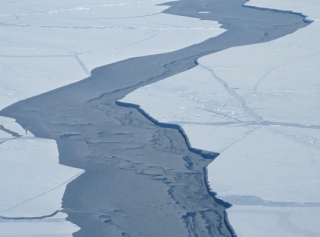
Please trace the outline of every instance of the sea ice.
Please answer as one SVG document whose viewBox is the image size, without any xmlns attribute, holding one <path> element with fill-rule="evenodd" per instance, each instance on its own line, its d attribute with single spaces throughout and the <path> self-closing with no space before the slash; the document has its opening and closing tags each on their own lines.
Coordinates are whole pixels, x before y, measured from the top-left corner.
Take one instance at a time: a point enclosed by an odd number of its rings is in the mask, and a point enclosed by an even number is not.
<svg viewBox="0 0 320 237">
<path fill-rule="evenodd" d="M 142 1 L 133 0 L 113 1 L 91 1 L 87 0 L 57 1 L 47 1 L 23 0 L 18 2 L 8 2 L 2 3 L 0 11 L 0 27 L 1 31 L 0 54 L 0 110 L 14 103 L 79 81 L 89 76 L 91 70 L 97 67 L 129 58 L 147 55 L 163 53 L 180 49 L 218 35 L 224 31 L 217 22 L 207 21 L 160 13 L 168 7 L 155 5 L 167 2 L 166 0 Z M 0 171 L 0 186 L 3 194 L 0 198 L 0 216 L 15 218 L 24 217 L 31 218 L 49 215 L 61 208 L 61 200 L 67 183 L 81 174 L 82 170 L 59 165 L 57 146 L 53 140 L 35 138 L 31 132 L 22 127 L 10 118 L 0 117 L 0 124 L 8 131 L 0 130 L 0 158 L 1 162 Z M 52 218 L 36 221 L 32 220 L 4 222 L 0 219 L 0 236 L 69 236 L 78 229 L 69 222 L 51 222 Z"/>
<path fill-rule="evenodd" d="M 192 147 L 222 153 L 208 167 L 210 187 L 222 198 L 232 195 L 239 200 L 253 195 L 268 204 L 256 204 L 253 199 L 248 199 L 246 205 L 236 205 L 228 211 L 231 223 L 239 237 L 264 236 L 320 236 L 320 226 L 308 224 L 319 219 L 318 209 L 320 197 L 319 183 L 320 151 L 319 143 L 320 115 L 320 90 L 319 71 L 320 51 L 318 51 L 320 26 L 319 21 L 314 21 L 311 25 L 296 32 L 271 42 L 228 49 L 199 59 L 199 66 L 190 70 L 137 90 L 126 96 L 122 101 L 137 104 L 151 116 L 162 122 L 180 124 L 189 138 Z M 319 4 L 312 0 L 303 2 L 293 1 L 271 1 L 255 0 L 248 3 L 263 7 L 301 12 L 309 16 L 309 19 L 319 19 Z M 268 230 L 272 227 L 272 235 Z"/>
</svg>

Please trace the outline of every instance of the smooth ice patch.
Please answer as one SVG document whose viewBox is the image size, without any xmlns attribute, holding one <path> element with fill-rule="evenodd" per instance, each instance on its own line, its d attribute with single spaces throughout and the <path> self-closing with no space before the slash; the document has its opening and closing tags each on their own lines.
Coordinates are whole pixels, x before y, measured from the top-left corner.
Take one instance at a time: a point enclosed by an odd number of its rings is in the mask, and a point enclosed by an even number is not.
<svg viewBox="0 0 320 237">
<path fill-rule="evenodd" d="M 37 217 L 46 215 L 50 215 L 61 208 L 61 201 L 66 185 L 84 171 L 60 165 L 59 164 L 57 147 L 55 141 L 46 139 L 21 137 L 17 139 L 7 141 L 0 146 L 0 186 L 3 191 L 0 197 L 0 215 L 7 217 Z"/>
<path fill-rule="evenodd" d="M 72 236 L 71 233 L 76 233 L 80 228 L 70 222 L 66 221 L 67 215 L 63 213 L 59 213 L 53 217 L 43 219 L 35 220 L 36 219 L 30 220 L 26 219 L 22 220 L 12 220 L 0 219 L 0 237 L 33 237 L 37 236 L 42 237 L 42 236 L 51 237 L 63 237 Z"/>
</svg>

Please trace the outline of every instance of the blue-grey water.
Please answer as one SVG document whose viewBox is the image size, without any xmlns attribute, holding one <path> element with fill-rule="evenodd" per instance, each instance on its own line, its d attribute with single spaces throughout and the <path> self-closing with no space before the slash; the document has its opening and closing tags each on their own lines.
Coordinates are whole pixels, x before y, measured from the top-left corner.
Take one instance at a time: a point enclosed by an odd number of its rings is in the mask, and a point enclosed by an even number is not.
<svg viewBox="0 0 320 237">
<path fill-rule="evenodd" d="M 310 24 L 303 15 L 289 12 L 241 6 L 247 1 L 241 0 L 183 0 L 164 4 L 170 6 L 164 13 L 199 18 L 205 20 L 217 21 L 228 31 L 218 36 L 174 52 L 128 59 L 94 69 L 89 77 L 80 82 L 19 102 L 2 110 L 0 115 L 14 118 L 25 128 L 30 127 L 30 131 L 38 137 L 49 138 L 57 141 L 60 156 L 59 160 L 61 164 L 86 170 L 86 172 L 68 185 L 63 198 L 63 210 L 69 215 L 68 219 L 82 229 L 73 236 L 98 237 L 135 236 L 139 237 L 236 236 L 227 218 L 225 210 L 229 204 L 215 198 L 214 194 L 208 191 L 205 167 L 219 154 L 204 152 L 190 148 L 186 136 L 178 126 L 159 123 L 146 115 L 134 105 L 115 103 L 121 98 L 138 88 L 187 70 L 196 66 L 197 58 L 233 47 L 270 41 L 291 33 Z M 199 14 L 200 11 L 209 11 L 209 14 Z"/>
</svg>

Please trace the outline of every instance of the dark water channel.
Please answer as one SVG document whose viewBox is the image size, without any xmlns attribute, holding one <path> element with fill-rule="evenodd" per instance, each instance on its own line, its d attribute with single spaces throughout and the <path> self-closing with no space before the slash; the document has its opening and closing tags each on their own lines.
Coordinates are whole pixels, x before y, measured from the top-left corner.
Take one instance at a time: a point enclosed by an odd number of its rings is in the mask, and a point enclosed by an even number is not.
<svg viewBox="0 0 320 237">
<path fill-rule="evenodd" d="M 63 198 L 63 210 L 69 215 L 68 220 L 82 228 L 74 236 L 78 237 L 107 237 L 128 236 L 137 237 L 236 236 L 228 222 L 225 210 L 228 204 L 215 199 L 213 194 L 208 191 L 206 180 L 205 168 L 218 154 L 189 149 L 187 139 L 178 126 L 162 124 L 146 116 L 133 105 L 123 104 L 116 104 L 116 101 L 138 88 L 187 70 L 196 66 L 197 58 L 233 47 L 270 41 L 291 33 L 309 24 L 302 15 L 295 13 L 241 6 L 247 1 L 241 0 L 184 0 L 166 4 L 170 7 L 163 13 L 199 18 L 205 20 L 218 21 L 227 31 L 219 36 L 174 52 L 129 59 L 94 69 L 89 77 L 79 82 L 17 103 L 1 111 L 0 115 L 14 118 L 24 127 L 30 127 L 30 131 L 38 137 L 54 139 L 58 145 L 61 164 L 86 170 L 86 172 L 68 185 Z M 209 11 L 209 14 L 200 14 L 199 11 Z"/>
</svg>

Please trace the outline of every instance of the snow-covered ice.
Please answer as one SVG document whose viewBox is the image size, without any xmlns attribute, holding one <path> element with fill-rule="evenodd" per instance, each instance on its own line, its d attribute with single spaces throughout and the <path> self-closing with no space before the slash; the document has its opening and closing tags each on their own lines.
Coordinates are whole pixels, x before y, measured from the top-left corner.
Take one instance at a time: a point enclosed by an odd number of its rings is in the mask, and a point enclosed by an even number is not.
<svg viewBox="0 0 320 237">
<path fill-rule="evenodd" d="M 22 135 L 14 136 L 0 130 L 0 185 L 2 192 L 0 199 L 0 236 L 66 236 L 80 229 L 64 219 L 67 215 L 58 213 L 54 218 L 59 214 L 61 220 L 54 222 L 49 221 L 53 218 L 44 218 L 50 215 L 61 209 L 61 200 L 67 184 L 81 174 L 84 171 L 60 165 L 59 164 L 57 146 L 55 140 L 43 139 L 34 137 L 30 132 L 26 135 L 24 129 L 19 126 L 13 119 L 2 117 L 2 124 L 4 128 Z M 55 231 L 49 231 L 51 235 L 48 234 L 49 227 Z M 19 221 L 15 218 L 26 218 Z"/>
<path fill-rule="evenodd" d="M 228 210 L 230 221 L 239 237 L 268 236 L 320 236 L 320 226 L 309 224 L 319 222 L 320 190 L 320 175 L 319 171 L 320 163 L 320 78 L 319 64 L 320 58 L 319 41 L 320 23 L 316 20 L 309 26 L 277 40 L 261 44 L 233 48 L 201 58 L 198 67 L 137 90 L 125 97 L 122 101 L 141 105 L 142 109 L 161 122 L 180 124 L 186 133 L 193 147 L 217 152 L 221 155 L 208 166 L 210 187 L 223 199 L 231 198 L 237 204 Z M 317 1 L 276 1 L 254 0 L 247 4 L 276 9 L 301 12 L 311 20 L 320 18 L 320 7 Z M 255 203 L 258 198 L 261 203 Z"/>
<path fill-rule="evenodd" d="M 79 64 L 78 74 L 82 66 L 85 75 L 94 68 L 128 58 L 167 52 L 183 48 L 219 34 L 223 32 L 219 24 L 211 21 L 201 21 L 196 19 L 160 13 L 168 7 L 154 5 L 164 3 L 166 0 L 156 1 L 108 1 L 107 5 L 105 1 L 57 1 L 53 4 L 49 1 L 42 2 L 43 8 L 30 7 L 24 8 L 25 4 L 33 6 L 34 1 L 26 0 L 17 5 L 21 7 L 20 10 L 7 4 L 2 7 L 0 16 L 1 22 L 1 41 L 0 45 L 1 55 L 1 63 L 7 64 L 8 56 L 13 57 L 18 64 L 21 59 L 23 64 L 26 60 L 42 60 L 42 65 L 49 65 L 63 63 L 65 67 L 54 67 L 58 70 L 50 73 L 44 69 L 36 71 L 43 71 L 47 78 L 61 78 L 62 74 L 54 75 L 63 69 L 70 81 L 82 79 L 83 75 L 74 74 L 75 70 L 69 69 L 75 63 Z M 37 61 L 32 64 L 37 66 Z M 166 41 L 170 38 L 170 44 Z M 68 76 L 71 72 L 72 77 Z"/>
<path fill-rule="evenodd" d="M 72 224 L 66 220 L 67 215 L 63 213 L 59 213 L 53 217 L 49 217 L 44 219 L 39 220 L 35 219 L 26 219 L 14 220 L 0 219 L 0 236 L 11 237 L 34 237 L 38 236 L 44 237 L 42 236 L 51 237 L 63 237 L 70 236 L 70 233 L 73 233 L 79 230 L 79 229 L 76 225 Z"/>
<path fill-rule="evenodd" d="M 0 215 L 7 217 L 38 217 L 54 213 L 61 208 L 61 200 L 66 186 L 69 182 L 82 173 L 81 170 L 59 165 L 58 156 L 59 156 L 56 144 L 53 140 L 28 137 L 20 137 L 18 138 L 9 140 L 1 144 L 0 155 L 0 160 L 1 164 L 0 169 L 0 186 L 5 190 L 4 195 L 0 195 Z"/>
<path fill-rule="evenodd" d="M 228 213 L 230 222 L 235 224 L 233 224 L 238 236 L 261 236 L 265 237 L 270 236 L 284 237 L 309 236 L 315 237 L 319 236 L 319 229 L 318 224 L 320 220 L 319 214 L 320 208 L 318 207 L 293 207 L 295 208 L 283 207 L 274 208 L 259 206 L 233 206 Z"/>
</svg>

